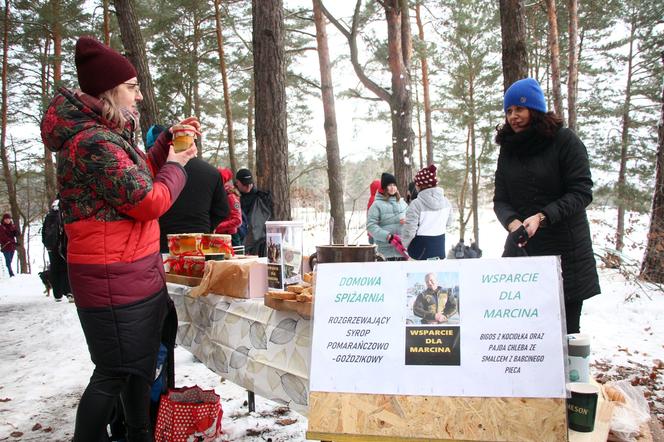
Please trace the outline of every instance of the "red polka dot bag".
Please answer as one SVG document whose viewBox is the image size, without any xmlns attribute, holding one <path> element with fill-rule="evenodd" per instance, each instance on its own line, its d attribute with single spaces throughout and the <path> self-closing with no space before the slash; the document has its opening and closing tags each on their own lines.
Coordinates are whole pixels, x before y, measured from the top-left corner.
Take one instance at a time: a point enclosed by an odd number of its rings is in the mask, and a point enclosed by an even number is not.
<svg viewBox="0 0 664 442">
<path fill-rule="evenodd" d="M 212 390 L 204 390 L 197 386 L 169 389 L 168 393 L 161 397 L 155 430 L 155 442 L 212 442 L 223 433 L 221 428 L 223 412 L 219 395 Z"/>
</svg>

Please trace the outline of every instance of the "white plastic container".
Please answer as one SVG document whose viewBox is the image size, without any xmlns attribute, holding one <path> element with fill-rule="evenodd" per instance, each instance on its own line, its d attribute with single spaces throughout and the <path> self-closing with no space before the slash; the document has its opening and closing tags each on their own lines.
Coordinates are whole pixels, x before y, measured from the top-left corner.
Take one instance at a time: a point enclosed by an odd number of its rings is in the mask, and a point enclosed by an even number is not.
<svg viewBox="0 0 664 442">
<path fill-rule="evenodd" d="M 589 370 L 590 348 L 591 339 L 589 335 L 583 334 L 567 334 L 568 346 L 568 362 L 567 366 L 568 372 L 568 377 L 570 382 L 579 382 L 588 383 L 590 376 Z"/>
<path fill-rule="evenodd" d="M 303 242 L 303 223 L 299 221 L 266 221 L 266 244 L 268 267 L 268 290 L 283 290 L 287 285 L 301 282 L 302 268 Z"/>
</svg>

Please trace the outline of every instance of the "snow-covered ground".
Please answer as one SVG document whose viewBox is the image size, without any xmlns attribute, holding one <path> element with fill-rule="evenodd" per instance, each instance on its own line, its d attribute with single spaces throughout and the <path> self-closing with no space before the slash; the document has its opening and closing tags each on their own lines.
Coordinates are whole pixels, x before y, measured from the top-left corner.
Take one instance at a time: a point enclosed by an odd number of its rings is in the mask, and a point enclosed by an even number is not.
<svg viewBox="0 0 664 442">
<path fill-rule="evenodd" d="M 74 305 L 65 301 L 55 303 L 52 297 L 46 297 L 36 272 L 40 270 L 42 257 L 39 243 L 36 239 L 32 243 L 33 275 L 19 275 L 14 278 L 0 277 L 0 440 L 41 441 L 69 441 L 72 436 L 77 403 L 91 373 L 92 367 Z M 592 336 L 592 359 L 605 363 L 602 368 L 654 366 L 656 360 L 664 361 L 664 291 L 655 287 L 636 283 L 615 270 L 604 269 L 599 262 L 602 294 L 585 302 L 581 323 L 582 331 Z M 264 441 L 305 440 L 306 418 L 292 411 L 284 410 L 278 404 L 256 397 L 256 412 L 248 414 L 245 390 L 221 379 L 192 357 L 185 349 L 177 348 L 176 353 L 176 385 L 181 386 L 196 384 L 204 388 L 214 388 L 222 398 L 224 412 L 222 441 Z M 489 209 L 481 215 L 481 244 L 485 257 L 497 257 L 501 255 L 505 234 Z M 644 217 L 635 216 L 629 221 L 633 229 L 628 238 L 626 255 L 640 262 L 648 226 Z M 590 213 L 596 252 L 608 246 L 607 237 L 611 235 L 612 213 L 596 210 Z M 323 216 L 317 223 L 308 219 L 305 235 L 305 252 L 312 252 L 316 243 L 327 243 L 326 221 Z M 655 381 L 660 389 L 652 392 L 660 402 L 664 401 L 661 369 Z M 458 232 L 450 232 L 448 240 L 448 248 L 457 240 Z M 365 238 L 358 229 L 353 229 L 350 239 Z"/>
</svg>

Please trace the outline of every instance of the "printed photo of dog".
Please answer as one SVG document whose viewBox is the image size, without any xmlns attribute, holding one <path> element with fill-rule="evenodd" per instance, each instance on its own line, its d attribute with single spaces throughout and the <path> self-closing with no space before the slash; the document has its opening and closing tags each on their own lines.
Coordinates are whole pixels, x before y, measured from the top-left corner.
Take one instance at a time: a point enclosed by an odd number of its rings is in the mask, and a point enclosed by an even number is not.
<svg viewBox="0 0 664 442">
<path fill-rule="evenodd" d="M 52 288 L 50 281 L 49 269 L 37 273 L 39 274 L 38 275 L 45 288 L 44 292 L 48 298 L 49 295 L 50 296 Z"/>
</svg>

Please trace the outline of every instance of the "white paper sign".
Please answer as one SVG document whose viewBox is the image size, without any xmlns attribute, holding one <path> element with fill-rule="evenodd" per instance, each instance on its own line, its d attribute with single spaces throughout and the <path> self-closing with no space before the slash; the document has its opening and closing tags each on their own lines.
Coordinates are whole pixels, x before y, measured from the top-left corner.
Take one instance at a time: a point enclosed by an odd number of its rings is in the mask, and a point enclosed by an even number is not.
<svg viewBox="0 0 664 442">
<path fill-rule="evenodd" d="M 562 282 L 558 257 L 532 257 L 521 258 L 362 263 L 319 264 L 317 268 L 310 382 L 310 391 L 411 395 L 497 397 L 530 397 L 565 398 Z"/>
</svg>

